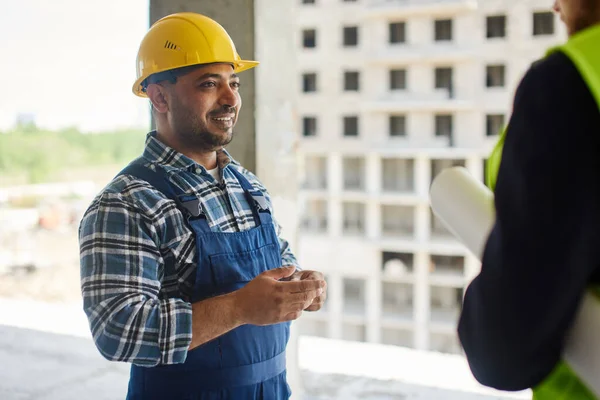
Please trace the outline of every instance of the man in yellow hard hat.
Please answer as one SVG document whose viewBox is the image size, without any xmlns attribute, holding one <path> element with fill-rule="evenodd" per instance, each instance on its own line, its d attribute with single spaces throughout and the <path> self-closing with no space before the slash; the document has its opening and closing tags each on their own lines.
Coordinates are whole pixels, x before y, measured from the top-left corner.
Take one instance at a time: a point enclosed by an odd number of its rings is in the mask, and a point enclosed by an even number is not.
<svg viewBox="0 0 600 400">
<path fill-rule="evenodd" d="M 550 50 L 547 57 L 533 65 L 522 80 L 516 93 L 511 120 L 489 163 L 489 185 L 495 189 L 496 222 L 489 236 L 483 256 L 481 272 L 467 288 L 458 332 L 473 374 L 481 384 L 510 391 L 532 388 L 535 400 L 589 400 L 598 398 L 589 385 L 578 377 L 561 358 L 568 333 L 584 294 L 589 287 L 598 287 L 600 280 L 600 0 L 557 0 L 554 7 L 566 24 L 570 38 L 566 44 Z"/>
<path fill-rule="evenodd" d="M 157 130 L 148 134 L 144 154 L 126 167 L 94 200 L 85 214 L 80 227 L 81 283 L 85 309 L 97 348 L 106 359 L 132 363 L 128 400 L 239 399 L 287 399 L 291 392 L 286 380 L 286 349 L 291 321 L 296 319 L 305 311 L 319 311 L 326 297 L 326 284 L 320 272 L 298 270 L 297 262 L 272 215 L 272 205 L 267 192 L 255 176 L 233 160 L 224 148 L 233 138 L 233 132 L 241 107 L 239 72 L 256 66 L 258 62 L 241 60 L 227 32 L 216 22 L 199 14 L 181 13 L 165 17 L 154 24 L 142 41 L 137 58 L 137 80 L 133 87 L 134 94 L 151 100 Z"/>
</svg>

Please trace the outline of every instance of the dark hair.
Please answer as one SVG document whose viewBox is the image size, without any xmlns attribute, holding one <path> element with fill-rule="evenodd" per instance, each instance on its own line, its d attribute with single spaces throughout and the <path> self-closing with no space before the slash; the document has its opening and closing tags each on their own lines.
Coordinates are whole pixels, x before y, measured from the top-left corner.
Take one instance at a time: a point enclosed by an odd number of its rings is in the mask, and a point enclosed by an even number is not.
<svg viewBox="0 0 600 400">
<path fill-rule="evenodd" d="M 194 64 L 196 65 L 187 66 L 169 70 L 156 73 L 151 75 L 147 78 L 141 83 L 143 92 L 146 92 L 148 85 L 157 83 L 165 81 L 169 81 L 171 84 L 175 84 L 177 82 L 177 78 L 205 65 L 207 64 Z"/>
</svg>

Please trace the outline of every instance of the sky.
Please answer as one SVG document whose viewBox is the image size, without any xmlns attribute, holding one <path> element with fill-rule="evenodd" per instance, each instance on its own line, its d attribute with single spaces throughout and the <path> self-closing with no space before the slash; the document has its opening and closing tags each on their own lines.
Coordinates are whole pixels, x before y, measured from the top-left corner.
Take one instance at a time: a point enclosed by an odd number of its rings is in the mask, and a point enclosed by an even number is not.
<svg viewBox="0 0 600 400">
<path fill-rule="evenodd" d="M 37 125 L 44 128 L 55 129 L 74 127 L 91 132 L 127 128 L 149 128 L 149 107 L 147 101 L 133 95 L 131 90 L 135 77 L 135 61 L 139 44 L 148 27 L 148 0 L 0 0 L 0 131 L 13 127 L 19 115 L 32 115 Z"/>
</svg>

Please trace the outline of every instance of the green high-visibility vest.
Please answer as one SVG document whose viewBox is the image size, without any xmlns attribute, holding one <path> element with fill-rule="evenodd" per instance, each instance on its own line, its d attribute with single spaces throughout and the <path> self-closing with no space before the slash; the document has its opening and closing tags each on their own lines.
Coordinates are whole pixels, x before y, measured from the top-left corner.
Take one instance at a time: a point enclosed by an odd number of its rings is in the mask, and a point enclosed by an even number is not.
<svg viewBox="0 0 600 400">
<path fill-rule="evenodd" d="M 591 91 L 600 109 L 600 25 L 596 25 L 572 36 L 566 44 L 549 50 L 547 55 L 560 51 L 569 57 L 576 67 Z M 577 376 L 567 364 L 560 361 L 549 376 L 540 384 L 533 389 L 533 400 L 594 400 L 598 399 Z M 490 155 L 487 162 L 486 184 L 491 190 L 495 189 L 498 172 L 501 160 L 506 131 L 504 129 L 497 144 Z M 590 288 L 600 299 L 598 287 Z"/>
</svg>

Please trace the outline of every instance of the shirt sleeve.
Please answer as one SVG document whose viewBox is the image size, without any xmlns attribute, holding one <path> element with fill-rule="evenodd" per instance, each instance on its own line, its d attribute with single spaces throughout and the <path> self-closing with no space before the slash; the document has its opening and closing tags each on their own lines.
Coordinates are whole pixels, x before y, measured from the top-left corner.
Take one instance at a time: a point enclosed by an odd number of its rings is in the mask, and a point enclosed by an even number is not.
<svg viewBox="0 0 600 400">
<path fill-rule="evenodd" d="M 274 219 L 275 224 L 277 229 L 277 235 L 279 239 L 279 243 L 281 251 L 282 265 L 287 266 L 295 266 L 297 270 L 301 270 L 300 266 L 294 254 L 291 249 L 290 243 L 283 237 L 282 233 L 283 229 Z"/>
<path fill-rule="evenodd" d="M 181 363 L 185 361 L 192 336 L 192 305 L 178 298 L 160 299 L 159 292 L 161 287 L 160 278 L 162 273 L 161 254 L 157 245 L 158 241 L 156 225 L 150 218 L 142 214 L 119 194 L 105 193 L 93 203 L 82 219 L 79 233 L 81 286 L 85 310 L 96 346 L 105 358 L 112 361 L 120 361 L 147 366 Z"/>
<path fill-rule="evenodd" d="M 572 63 L 560 52 L 531 69 L 521 83 L 515 98 L 514 110 L 508 129 L 495 194 L 497 218 L 484 252 L 481 272 L 467 288 L 458 329 L 459 336 L 474 376 L 482 384 L 503 390 L 521 390 L 536 386 L 550 374 L 561 357 L 566 336 L 584 292 L 600 264 L 600 134 L 600 115 L 595 101 Z"/>
</svg>

